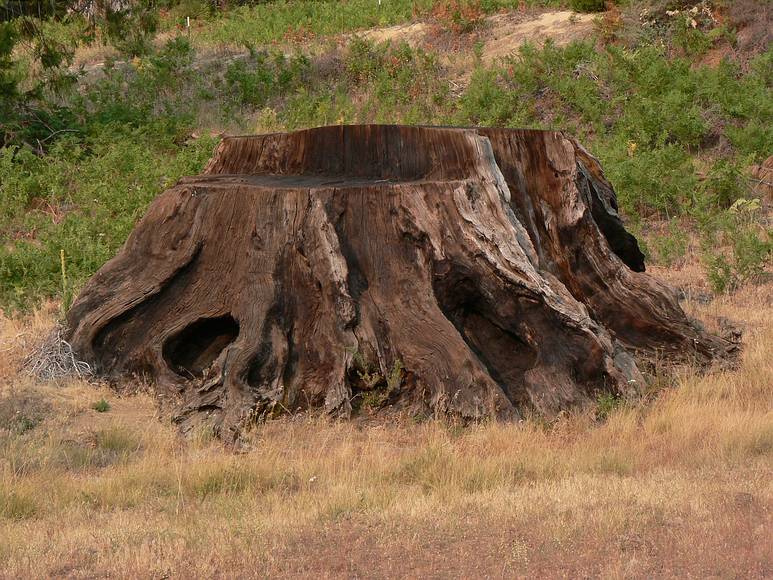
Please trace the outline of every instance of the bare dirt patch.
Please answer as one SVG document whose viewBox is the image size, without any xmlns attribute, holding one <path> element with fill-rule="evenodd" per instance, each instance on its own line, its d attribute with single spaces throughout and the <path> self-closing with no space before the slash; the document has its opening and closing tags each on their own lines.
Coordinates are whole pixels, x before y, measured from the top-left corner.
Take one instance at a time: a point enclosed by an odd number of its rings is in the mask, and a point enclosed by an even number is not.
<svg viewBox="0 0 773 580">
<path fill-rule="evenodd" d="M 449 68 L 452 78 L 460 79 L 463 84 L 469 79 L 469 72 L 476 62 L 473 47 L 479 45 L 478 55 L 482 63 L 488 65 L 500 59 L 516 54 L 524 43 L 531 43 L 539 47 L 549 40 L 560 46 L 592 36 L 598 15 L 576 13 L 571 11 L 548 11 L 536 14 L 517 11 L 509 11 L 482 18 L 474 31 L 466 34 L 455 33 L 439 24 L 421 21 L 365 31 L 358 36 L 374 42 L 406 43 L 412 47 L 441 51 L 441 62 Z"/>
<path fill-rule="evenodd" d="M 597 16 L 590 14 L 580 14 L 569 11 L 544 12 L 536 17 L 525 20 L 516 13 L 497 14 L 487 19 L 490 27 L 483 48 L 483 63 L 490 63 L 500 58 L 513 55 L 526 41 L 540 46 L 548 39 L 560 46 L 566 45 L 573 41 L 585 38 L 593 33 Z"/>
<path fill-rule="evenodd" d="M 424 22 L 414 22 L 387 27 L 373 29 L 363 32 L 360 36 L 375 43 L 387 42 L 399 43 L 404 42 L 413 47 L 418 46 L 422 44 L 429 29 L 429 25 Z"/>
</svg>

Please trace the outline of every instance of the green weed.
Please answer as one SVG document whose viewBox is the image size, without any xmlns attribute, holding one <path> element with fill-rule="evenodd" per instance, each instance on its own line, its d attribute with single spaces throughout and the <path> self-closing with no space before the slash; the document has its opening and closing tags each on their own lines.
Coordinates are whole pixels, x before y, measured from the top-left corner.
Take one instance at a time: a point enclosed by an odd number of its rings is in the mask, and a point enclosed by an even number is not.
<svg viewBox="0 0 773 580">
<path fill-rule="evenodd" d="M 654 248 L 658 261 L 667 266 L 670 266 L 684 257 L 686 253 L 689 241 L 686 230 L 682 224 L 672 219 L 669 225 L 669 232 L 652 240 L 652 247 Z"/>
<path fill-rule="evenodd" d="M 578 12 L 599 12 L 605 10 L 606 0 L 570 0 L 569 4 L 572 9 Z"/>
<path fill-rule="evenodd" d="M 761 210 L 760 200 L 740 198 L 727 210 L 712 219 L 704 219 L 703 228 L 703 260 L 709 282 L 714 292 L 719 294 L 730 291 L 748 282 L 759 280 L 764 276 L 773 258 L 773 230 L 762 226 L 757 216 Z M 730 249 L 718 249 L 717 239 L 723 237 Z"/>
<path fill-rule="evenodd" d="M 92 405 L 92 409 L 100 413 L 108 412 L 111 407 L 109 403 L 104 399 L 100 399 L 100 400 L 96 402 Z"/>
<path fill-rule="evenodd" d="M 618 395 L 606 393 L 603 393 L 598 395 L 596 402 L 596 417 L 598 421 L 603 421 L 609 418 L 613 412 L 621 406 L 622 400 Z"/>
</svg>

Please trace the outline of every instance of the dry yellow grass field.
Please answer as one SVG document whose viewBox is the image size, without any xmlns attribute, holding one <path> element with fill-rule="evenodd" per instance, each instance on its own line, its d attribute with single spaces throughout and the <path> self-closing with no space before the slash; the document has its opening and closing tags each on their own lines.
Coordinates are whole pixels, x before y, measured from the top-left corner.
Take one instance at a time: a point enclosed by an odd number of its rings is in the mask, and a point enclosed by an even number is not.
<svg viewBox="0 0 773 580">
<path fill-rule="evenodd" d="M 710 327 L 724 317 L 743 326 L 745 349 L 740 369 L 699 376 L 688 371 L 660 381 L 646 403 L 619 406 L 602 422 L 590 412 L 564 416 L 553 422 L 530 420 L 517 424 L 486 424 L 464 428 L 439 421 L 418 423 L 405 419 L 336 422 L 320 417 L 289 417 L 256 428 L 240 451 L 228 450 L 202 433 L 189 440 L 181 440 L 148 394 L 118 395 L 107 388 L 76 381 L 59 384 L 39 384 L 19 371 L 24 354 L 54 322 L 55 305 L 22 319 L 0 319 L 0 577 L 407 577 L 689 577 L 760 578 L 773 575 L 773 284 L 748 287 L 704 305 L 687 301 L 687 307 Z M 679 271 L 656 271 L 669 281 L 690 286 L 696 278 L 687 265 Z M 99 414 L 91 405 L 104 397 L 111 409 Z"/>
</svg>

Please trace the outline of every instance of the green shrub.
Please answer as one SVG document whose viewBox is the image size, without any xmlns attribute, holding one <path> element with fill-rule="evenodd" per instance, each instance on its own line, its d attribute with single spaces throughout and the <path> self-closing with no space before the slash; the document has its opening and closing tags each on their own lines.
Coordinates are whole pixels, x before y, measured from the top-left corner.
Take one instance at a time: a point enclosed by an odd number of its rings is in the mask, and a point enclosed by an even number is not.
<svg viewBox="0 0 773 580">
<path fill-rule="evenodd" d="M 743 228 L 732 235 L 732 245 L 734 260 L 734 273 L 739 285 L 749 281 L 757 280 L 764 274 L 766 265 L 770 263 L 771 254 L 773 250 L 773 231 L 769 230 L 761 234 L 754 228 Z"/>
<path fill-rule="evenodd" d="M 92 405 L 92 409 L 100 413 L 103 413 L 109 411 L 111 407 L 109 403 L 105 399 L 101 399 Z"/>
<path fill-rule="evenodd" d="M 106 37 L 114 47 L 127 56 L 137 56 L 149 53 L 152 48 L 152 42 L 158 29 L 159 19 L 158 12 L 154 0 L 133 0 L 125 9 L 113 10 L 108 7 L 105 11 L 106 15 L 102 25 Z"/>
<path fill-rule="evenodd" d="M 728 159 L 719 159 L 712 166 L 702 185 L 703 203 L 722 208 L 726 208 L 730 206 L 744 194 L 743 175 L 738 163 Z"/>
<path fill-rule="evenodd" d="M 622 400 L 617 394 L 603 393 L 597 396 L 596 405 L 596 417 L 598 421 L 603 421 L 609 418 L 622 404 Z"/>
<path fill-rule="evenodd" d="M 763 160 L 768 153 L 773 150 L 773 125 L 767 122 L 762 122 L 758 120 L 751 120 L 740 126 L 727 126 L 726 131 L 727 137 L 734 147 L 742 154 L 750 156 L 758 160 Z"/>
<path fill-rule="evenodd" d="M 605 10 L 606 6 L 606 0 L 570 0 L 569 4 L 572 9 L 578 12 L 600 12 Z"/>
<path fill-rule="evenodd" d="M 652 242 L 652 247 L 654 248 L 658 261 L 664 265 L 670 266 L 684 257 L 687 251 L 689 239 L 684 224 L 677 220 L 671 220 L 668 233 L 657 237 Z"/>
<path fill-rule="evenodd" d="M 692 26 L 692 18 L 685 14 L 681 14 L 674 23 L 673 43 L 685 53 L 691 56 L 699 56 L 704 54 L 712 45 L 715 39 L 715 35 L 709 34 L 704 32 L 698 28 Z"/>
<path fill-rule="evenodd" d="M 173 184 L 180 176 L 198 173 L 211 153 L 215 140 L 203 137 L 179 148 L 171 140 L 160 138 L 151 130 L 105 132 L 80 144 L 65 140 L 59 141 L 43 159 L 26 151 L 0 150 L 0 239 L 14 242 L 0 244 L 0 308 L 17 308 L 30 306 L 43 297 L 59 295 L 62 289 L 61 250 L 65 251 L 67 272 L 68 290 L 75 292 L 122 244 L 136 221 L 144 212 L 146 206 L 159 192 Z"/>
<path fill-rule="evenodd" d="M 704 220 L 703 231 L 704 264 L 708 280 L 715 293 L 730 292 L 746 283 L 761 279 L 770 266 L 773 255 L 773 230 L 767 229 L 761 225 L 758 215 L 761 209 L 759 200 L 740 198 L 727 211 L 712 219 Z M 717 243 L 718 239 L 724 239 L 725 244 Z"/>
<path fill-rule="evenodd" d="M 344 56 L 347 84 L 346 91 L 348 95 L 357 95 L 362 104 L 358 120 L 365 122 L 391 123 L 398 119 L 404 123 L 430 123 L 438 113 L 443 111 L 448 95 L 447 85 L 442 82 L 440 65 L 437 56 L 420 49 L 415 49 L 404 43 L 393 45 L 386 43 L 377 45 L 361 40 L 355 40 Z"/>
<path fill-rule="evenodd" d="M 704 258 L 704 265 L 709 284 L 713 292 L 717 294 L 721 294 L 727 291 L 732 287 L 733 279 L 733 274 L 732 267 L 725 256 L 715 252 L 710 252 Z"/>
<path fill-rule="evenodd" d="M 302 55 L 289 58 L 280 52 L 273 53 L 252 51 L 248 60 L 236 60 L 227 65 L 224 77 L 228 88 L 237 104 L 241 106 L 263 107 L 270 98 L 293 91 L 300 86 L 308 74 L 309 60 Z"/>
<path fill-rule="evenodd" d="M 698 186 L 698 180 L 694 170 L 692 159 L 685 149 L 675 144 L 665 144 L 650 148 L 629 146 L 624 148 L 619 142 L 614 141 L 598 151 L 606 169 L 607 174 L 617 191 L 621 207 L 630 215 L 647 215 L 654 212 L 667 217 L 679 214 L 690 202 Z"/>
</svg>

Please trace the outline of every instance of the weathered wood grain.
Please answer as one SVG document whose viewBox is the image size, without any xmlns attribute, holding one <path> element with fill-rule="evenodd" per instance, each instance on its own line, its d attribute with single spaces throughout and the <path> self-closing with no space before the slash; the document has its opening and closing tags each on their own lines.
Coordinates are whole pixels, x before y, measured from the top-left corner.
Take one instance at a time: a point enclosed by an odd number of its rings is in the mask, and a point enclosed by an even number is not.
<svg viewBox="0 0 773 580">
<path fill-rule="evenodd" d="M 267 412 L 317 407 L 346 416 L 372 390 L 377 404 L 422 413 L 448 413 L 466 418 L 517 417 L 529 406 L 549 414 L 587 400 L 600 390 L 622 393 L 637 389 L 643 380 L 631 354 L 659 352 L 704 363 L 731 356 L 735 346 L 701 331 L 683 313 L 671 291 L 644 273 L 643 256 L 617 214 L 616 198 L 597 161 L 572 139 L 559 132 L 389 126 L 334 126 L 296 132 L 224 139 L 201 177 L 185 178 L 154 201 L 119 253 L 88 282 L 68 314 L 69 338 L 79 354 L 108 376 L 146 375 L 160 391 L 180 395 L 179 421 L 189 425 L 206 418 L 223 434 L 237 432 L 244 422 Z"/>
</svg>

